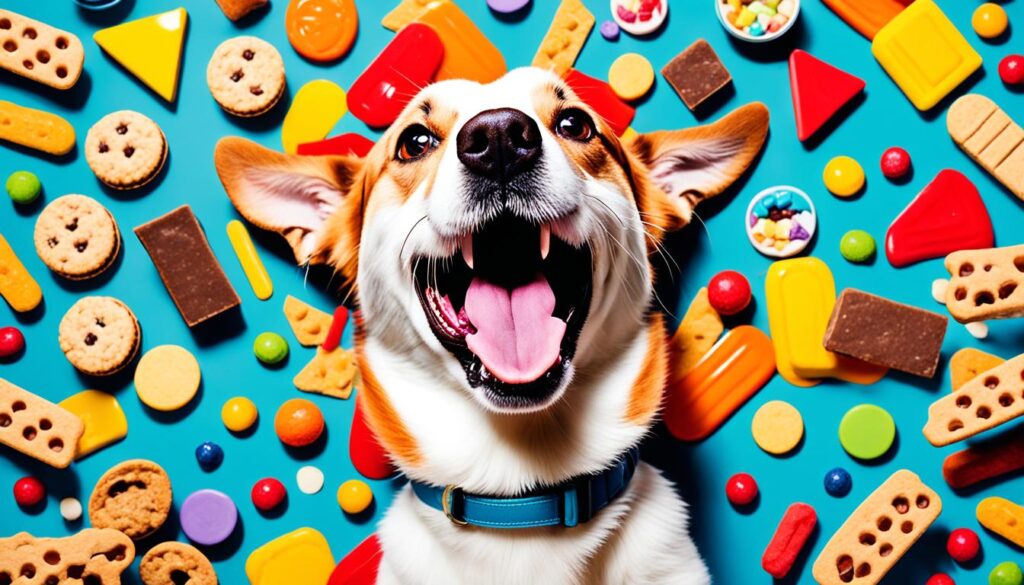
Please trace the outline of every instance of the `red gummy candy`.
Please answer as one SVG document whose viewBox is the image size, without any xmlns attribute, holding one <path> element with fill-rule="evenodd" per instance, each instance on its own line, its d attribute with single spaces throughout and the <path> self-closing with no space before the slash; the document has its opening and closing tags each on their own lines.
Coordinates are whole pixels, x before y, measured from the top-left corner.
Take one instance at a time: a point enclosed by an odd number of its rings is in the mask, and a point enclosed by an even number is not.
<svg viewBox="0 0 1024 585">
<path fill-rule="evenodd" d="M 966 528 L 960 528 L 952 531 L 949 536 L 947 542 L 947 551 L 952 558 L 959 563 L 967 563 L 974 559 L 978 554 L 980 550 L 980 540 L 977 534 L 973 530 Z"/>
<path fill-rule="evenodd" d="M 938 573 L 931 576 L 927 581 L 925 585 L 955 585 L 955 581 L 948 575 L 944 573 Z"/>
<path fill-rule="evenodd" d="M 21 352 L 25 346 L 25 341 L 23 335 L 20 330 L 14 327 L 8 326 L 0 328 L 0 359 L 14 356 Z"/>
<path fill-rule="evenodd" d="M 340 561 L 328 580 L 327 585 L 372 585 L 376 583 L 378 570 L 382 553 L 377 535 L 372 534 L 359 544 Z"/>
<path fill-rule="evenodd" d="M 890 147 L 884 151 L 880 161 L 881 170 L 884 176 L 889 179 L 897 179 L 904 176 L 909 172 L 911 165 L 911 159 L 909 154 L 905 149 L 898 147 Z"/>
<path fill-rule="evenodd" d="M 355 81 L 347 93 L 348 108 L 356 117 L 372 127 L 384 127 L 390 125 L 398 116 L 406 105 L 422 88 L 431 83 L 443 60 L 444 47 L 438 34 L 429 26 L 413 22 L 403 28 Z"/>
<path fill-rule="evenodd" d="M 334 312 L 332 321 L 325 339 L 321 347 L 325 351 L 330 352 L 337 348 L 340 344 L 341 337 L 348 319 L 348 309 L 342 305 L 339 305 Z"/>
<path fill-rule="evenodd" d="M 351 462 L 358 472 L 369 479 L 384 479 L 392 476 L 397 472 L 386 452 L 367 425 L 359 396 L 357 396 L 350 434 L 349 449 Z"/>
<path fill-rule="evenodd" d="M 826 124 L 833 116 L 864 89 L 865 84 L 863 80 L 820 60 L 801 50 L 797 49 L 792 52 L 789 59 L 790 83 L 798 136 L 801 141 L 807 140 Z"/>
<path fill-rule="evenodd" d="M 726 485 L 726 495 L 729 502 L 736 506 L 745 506 L 751 504 L 757 497 L 759 493 L 758 485 L 752 476 L 746 473 L 737 473 L 730 478 Z"/>
<path fill-rule="evenodd" d="M 1011 85 L 1019 85 L 1024 84 L 1024 56 L 1017 54 L 1012 54 L 1003 58 L 1000 62 L 998 68 L 999 75 L 1004 84 Z"/>
<path fill-rule="evenodd" d="M 977 188 L 960 172 L 947 169 L 939 173 L 892 223 L 886 235 L 886 255 L 893 267 L 902 267 L 924 260 L 943 257 L 952 252 L 964 249 L 990 248 L 995 244 L 991 220 Z"/>
<path fill-rule="evenodd" d="M 722 315 L 734 315 L 744 310 L 750 303 L 752 294 L 749 282 L 741 273 L 727 269 L 715 275 L 710 281 L 708 287 L 708 294 L 709 302 L 714 309 Z"/>
<path fill-rule="evenodd" d="M 788 508 L 776 530 L 762 557 L 762 567 L 769 574 L 777 579 L 786 577 L 815 528 L 817 523 L 817 516 L 815 510 L 809 505 L 802 503 L 795 503 Z"/>
<path fill-rule="evenodd" d="M 616 6 L 617 16 L 623 21 L 628 23 L 632 23 L 636 22 L 637 14 L 631 11 L 621 4 Z"/>
<path fill-rule="evenodd" d="M 251 499 L 254 505 L 258 510 L 266 512 L 272 510 L 281 504 L 287 496 L 287 492 L 285 487 L 279 480 L 269 477 L 258 480 L 251 490 Z"/>
<path fill-rule="evenodd" d="M 15 502 L 22 507 L 30 507 L 38 504 L 46 497 L 46 489 L 42 482 L 37 478 L 30 476 L 26 476 L 16 481 L 14 485 L 13 491 Z"/>
<path fill-rule="evenodd" d="M 301 144 L 297 148 L 297 153 L 301 155 L 309 155 L 313 156 L 332 155 L 365 157 L 374 146 L 374 142 L 356 133 L 347 133 L 338 136 L 319 141 Z"/>
<path fill-rule="evenodd" d="M 589 76 L 571 68 L 564 78 L 569 87 L 608 124 L 616 134 L 621 136 L 629 126 L 635 115 L 635 109 L 621 100 L 606 82 Z"/>
</svg>

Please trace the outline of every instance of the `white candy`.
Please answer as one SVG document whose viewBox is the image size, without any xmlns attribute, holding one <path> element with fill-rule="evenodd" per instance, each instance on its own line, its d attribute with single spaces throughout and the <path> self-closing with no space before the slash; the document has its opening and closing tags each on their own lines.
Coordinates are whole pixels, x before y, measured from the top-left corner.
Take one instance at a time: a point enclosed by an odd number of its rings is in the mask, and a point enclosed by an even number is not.
<svg viewBox="0 0 1024 585">
<path fill-rule="evenodd" d="M 305 494 L 315 494 L 322 490 L 324 483 L 324 474 L 320 469 L 314 466 L 304 466 L 297 471 L 296 478 L 297 484 L 300 491 Z"/>
<path fill-rule="evenodd" d="M 763 13 L 757 15 L 757 20 L 764 30 L 768 29 L 771 17 Z"/>
<path fill-rule="evenodd" d="M 988 325 L 982 321 L 965 324 L 965 329 L 974 337 L 978 339 L 984 339 L 988 337 L 989 331 Z"/>
<path fill-rule="evenodd" d="M 935 301 L 941 304 L 945 304 L 946 293 L 949 285 L 949 280 L 944 278 L 938 278 L 933 281 L 931 287 L 931 294 Z"/>
<path fill-rule="evenodd" d="M 61 515 L 66 521 L 71 522 L 79 520 L 82 516 L 83 512 L 83 508 L 79 500 L 72 497 L 61 499 L 59 506 Z"/>
<path fill-rule="evenodd" d="M 791 18 L 795 12 L 796 4 L 795 0 L 782 0 L 779 4 L 777 8 L 777 12 L 782 15 L 788 17 L 786 18 Z"/>
</svg>

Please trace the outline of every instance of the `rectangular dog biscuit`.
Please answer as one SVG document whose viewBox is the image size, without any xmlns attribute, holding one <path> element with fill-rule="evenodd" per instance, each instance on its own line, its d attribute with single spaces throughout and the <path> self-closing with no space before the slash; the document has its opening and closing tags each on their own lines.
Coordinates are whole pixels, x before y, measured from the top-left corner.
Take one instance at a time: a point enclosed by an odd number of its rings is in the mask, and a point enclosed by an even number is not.
<svg viewBox="0 0 1024 585">
<path fill-rule="evenodd" d="M 78 442 L 84 431 L 84 424 L 78 417 L 61 407 L 0 378 L 0 442 L 26 455 L 60 469 L 68 467 L 76 455 Z"/>
<path fill-rule="evenodd" d="M 79 37 L 71 33 L 7 10 L 0 9 L 0 45 L 4 50 L 0 52 L 0 67 L 21 76 L 57 89 L 65 90 L 74 87 L 83 69 L 84 49 Z"/>
<path fill-rule="evenodd" d="M 670 381 L 675 382 L 682 379 L 711 349 L 724 331 L 724 326 L 720 315 L 711 307 L 708 297 L 708 291 L 705 286 L 699 290 L 692 301 L 670 342 Z"/>
<path fill-rule="evenodd" d="M 1024 200 L 1024 130 L 988 97 L 978 94 L 969 94 L 959 98 L 951 105 L 947 114 L 947 129 L 954 142 L 976 162 L 991 174 L 1015 195 Z"/>
<path fill-rule="evenodd" d="M 56 114 L 21 106 L 5 101 L 0 101 L 0 140 L 6 141 L 39 151 L 58 156 L 69 153 L 75 145 L 75 131 L 69 122 Z"/>
<path fill-rule="evenodd" d="M 941 513 L 942 503 L 938 494 L 922 482 L 918 476 L 907 470 L 898 470 L 860 504 L 828 542 L 814 563 L 812 576 L 821 585 L 872 585 L 877 584 L 921 536 Z"/>
<path fill-rule="evenodd" d="M 970 437 L 1003 424 L 1024 414 L 1024 353 L 980 375 L 967 383 L 958 391 L 947 395 L 934 402 L 929 408 L 927 422 L 923 430 L 925 436 L 933 446 L 944 446 Z"/>
<path fill-rule="evenodd" d="M 1024 316 L 1024 271 L 1024 245 L 1006 247 L 957 251 L 948 255 L 945 260 L 945 266 L 951 277 L 945 299 L 946 306 L 952 316 L 962 324 L 989 319 L 998 319 Z"/>
<path fill-rule="evenodd" d="M 36 280 L 30 275 L 5 238 L 0 233 L 0 294 L 16 312 L 26 312 L 35 309 L 42 300 L 42 291 Z"/>
<path fill-rule="evenodd" d="M 62 538 L 37 538 L 26 532 L 21 532 L 7 538 L 0 538 L 0 575 L 7 575 L 14 578 L 14 583 L 84 583 L 78 578 L 72 577 L 71 573 L 89 577 L 84 582 L 102 585 L 112 585 L 121 583 L 120 574 L 130 566 L 135 557 L 135 546 L 131 539 L 118 530 L 87 528 L 74 535 Z M 25 566 L 31 566 L 36 574 L 32 579 L 22 577 Z"/>
<path fill-rule="evenodd" d="M 560 76 L 564 76 L 574 64 L 586 41 L 595 23 L 594 15 L 578 0 L 562 0 L 557 10 L 550 26 L 532 62 L 532 66 L 550 70 Z"/>
</svg>

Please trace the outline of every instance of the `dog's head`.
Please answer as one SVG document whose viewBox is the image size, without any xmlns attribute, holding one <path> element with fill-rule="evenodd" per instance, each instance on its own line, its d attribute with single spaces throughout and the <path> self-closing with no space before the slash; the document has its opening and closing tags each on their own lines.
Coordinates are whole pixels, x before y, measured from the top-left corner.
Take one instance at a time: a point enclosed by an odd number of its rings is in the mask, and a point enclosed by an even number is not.
<svg viewBox="0 0 1024 585">
<path fill-rule="evenodd" d="M 299 263 L 331 263 L 355 288 L 361 314 L 358 344 L 369 417 L 378 435 L 401 463 L 412 464 L 439 432 L 423 419 L 454 411 L 502 426 L 510 419 L 559 419 L 557 404 L 579 411 L 590 401 L 598 401 L 643 432 L 657 409 L 664 369 L 664 346 L 649 332 L 653 274 L 647 259 L 666 232 L 687 225 L 698 202 L 722 192 L 753 162 L 765 139 L 769 115 L 763 104 L 746 105 L 711 126 L 641 135 L 625 143 L 555 75 L 536 69 L 519 69 L 488 85 L 450 80 L 424 88 L 365 158 L 289 156 L 238 138 L 223 139 L 216 149 L 216 166 L 229 196 L 242 215 L 260 227 L 281 233 L 290 244 Z M 656 391 L 631 388 L 636 377 L 653 368 Z M 469 425 L 457 417 L 442 424 Z"/>
</svg>

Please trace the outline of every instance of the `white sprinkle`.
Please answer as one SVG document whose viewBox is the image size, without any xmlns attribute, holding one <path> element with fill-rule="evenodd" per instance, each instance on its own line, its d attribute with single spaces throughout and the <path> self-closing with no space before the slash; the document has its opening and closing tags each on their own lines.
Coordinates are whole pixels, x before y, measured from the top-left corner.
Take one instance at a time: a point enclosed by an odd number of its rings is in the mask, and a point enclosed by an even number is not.
<svg viewBox="0 0 1024 585">
<path fill-rule="evenodd" d="M 941 278 L 933 280 L 931 290 L 932 296 L 937 303 L 945 304 L 945 299 L 949 283 L 948 279 Z"/>
<path fill-rule="evenodd" d="M 71 522 L 77 521 L 81 518 L 83 511 L 82 505 L 78 499 L 71 497 L 61 499 L 59 506 L 61 515 L 66 521 Z"/>
<path fill-rule="evenodd" d="M 983 321 L 967 323 L 965 327 L 972 336 L 978 339 L 986 339 L 989 333 L 989 326 Z"/>
<path fill-rule="evenodd" d="M 298 470 L 296 477 L 297 484 L 300 491 L 305 494 L 315 494 L 322 490 L 324 483 L 324 474 L 320 469 L 314 466 L 304 466 Z"/>
</svg>

